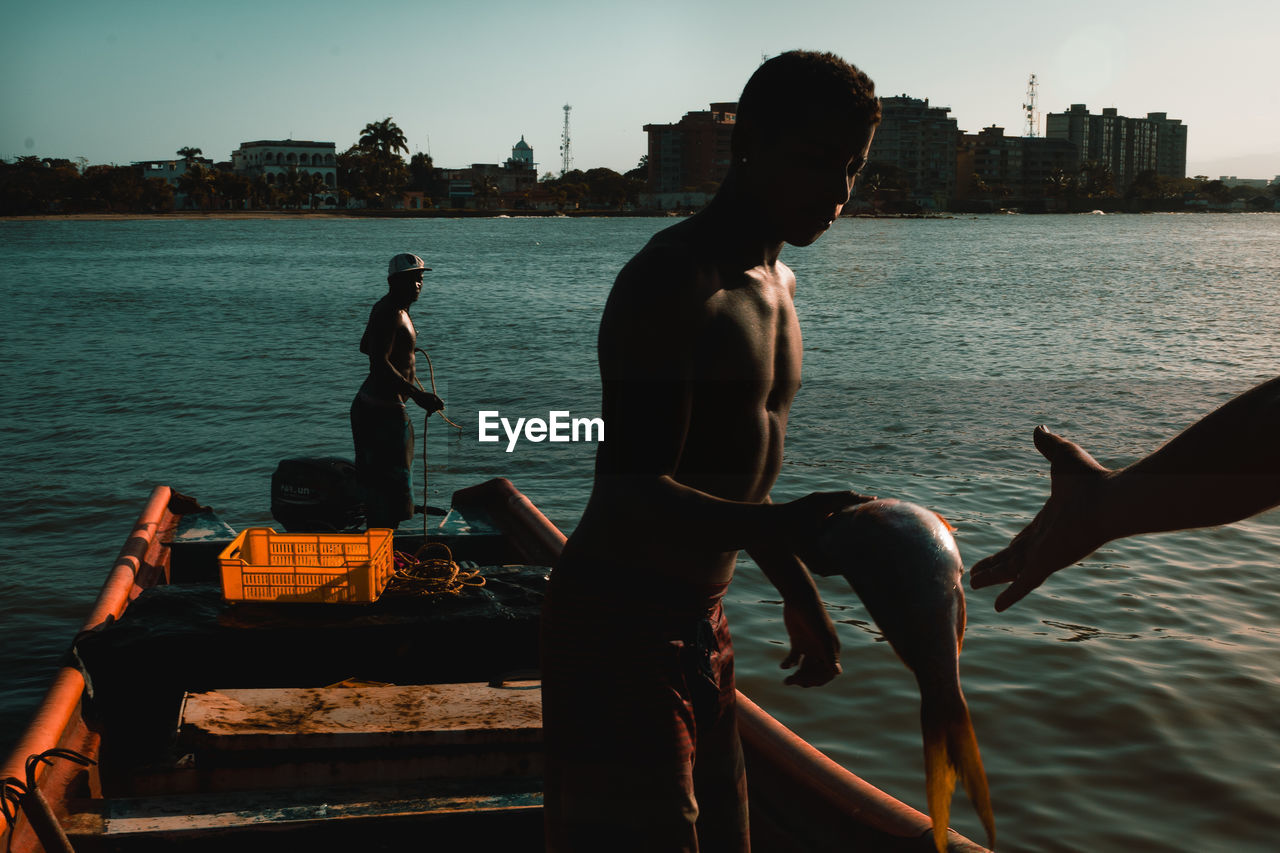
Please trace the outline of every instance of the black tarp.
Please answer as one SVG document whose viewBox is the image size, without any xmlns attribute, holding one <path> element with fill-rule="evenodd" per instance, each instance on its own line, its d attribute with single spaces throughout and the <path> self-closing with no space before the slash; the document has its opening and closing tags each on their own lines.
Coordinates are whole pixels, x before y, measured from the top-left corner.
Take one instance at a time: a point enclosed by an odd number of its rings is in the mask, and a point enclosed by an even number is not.
<svg viewBox="0 0 1280 853">
<path fill-rule="evenodd" d="M 141 594 L 118 621 L 77 637 L 72 655 L 85 674 L 88 687 L 87 716 L 104 730 L 104 777 L 112 764 L 146 762 L 161 758 L 176 727 L 182 693 L 230 688 L 325 686 L 348 680 L 400 684 L 487 681 L 512 672 L 534 670 L 538 664 L 538 622 L 548 569 L 534 566 L 482 567 L 485 585 L 461 593 L 422 597 L 389 589 L 376 603 L 363 605 L 227 603 L 217 583 L 157 586 Z"/>
</svg>

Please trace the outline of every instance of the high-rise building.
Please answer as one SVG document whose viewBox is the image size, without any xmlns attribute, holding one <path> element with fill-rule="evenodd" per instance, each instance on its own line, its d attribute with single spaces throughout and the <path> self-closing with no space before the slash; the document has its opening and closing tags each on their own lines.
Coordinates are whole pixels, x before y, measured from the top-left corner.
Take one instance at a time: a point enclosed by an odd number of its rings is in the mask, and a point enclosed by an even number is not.
<svg viewBox="0 0 1280 853">
<path fill-rule="evenodd" d="M 1021 137 L 1020 141 L 1023 147 L 1022 168 L 1022 185 L 1024 198 L 1033 198 L 1055 195 L 1058 191 L 1056 181 L 1071 174 L 1077 162 L 1077 152 L 1075 146 L 1067 140 L 1058 139 Z"/>
<path fill-rule="evenodd" d="M 957 196 L 964 197 L 976 194 L 990 194 L 1008 197 L 1023 195 L 1024 148 L 1021 138 L 1005 136 L 1003 127 L 992 125 L 975 134 L 962 134 L 958 142 L 957 173 Z"/>
<path fill-rule="evenodd" d="M 1169 119 L 1165 112 L 1149 112 L 1146 119 L 1155 125 L 1157 153 L 1156 160 L 1156 173 L 1162 177 L 1182 179 L 1186 177 L 1187 126 L 1178 119 Z"/>
<path fill-rule="evenodd" d="M 1187 129 L 1179 119 L 1169 119 L 1165 113 L 1149 113 L 1146 118 L 1131 118 L 1118 115 L 1116 108 L 1105 108 L 1100 115 L 1091 114 L 1085 104 L 1073 104 L 1065 113 L 1049 113 L 1046 119 L 1046 136 L 1051 139 L 1064 139 L 1076 145 L 1080 165 L 1096 163 L 1106 166 L 1111 174 L 1117 191 L 1122 192 L 1143 172 L 1152 171 L 1164 177 L 1185 178 Z"/>
<path fill-rule="evenodd" d="M 1056 173 L 1072 174 L 1077 166 L 1076 147 L 1066 140 L 1037 137 L 1005 137 L 1003 128 L 991 125 L 978 133 L 962 135 L 959 142 L 957 161 L 957 197 L 988 196 L 1019 200 L 1040 199 L 1053 194 L 1052 182 Z"/>
<path fill-rule="evenodd" d="M 949 107 L 931 107 L 928 101 L 901 95 L 881 98 L 882 119 L 874 137 L 868 157 L 869 161 L 891 164 L 901 170 L 914 200 L 943 208 L 956 191 L 956 160 L 959 131 L 956 118 L 949 116 Z"/>
<path fill-rule="evenodd" d="M 736 118 L 737 103 L 711 103 L 709 111 L 689 112 L 676 124 L 647 124 L 643 129 L 648 135 L 648 180 L 646 189 L 650 193 L 680 193 L 688 191 L 706 191 L 722 181 L 728 172 L 731 155 L 730 143 Z"/>
</svg>

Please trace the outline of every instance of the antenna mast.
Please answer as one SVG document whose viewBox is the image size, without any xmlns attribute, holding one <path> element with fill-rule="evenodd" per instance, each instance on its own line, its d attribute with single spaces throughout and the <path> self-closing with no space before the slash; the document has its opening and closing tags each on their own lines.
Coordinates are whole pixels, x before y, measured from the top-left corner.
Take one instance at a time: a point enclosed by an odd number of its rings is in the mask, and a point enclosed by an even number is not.
<svg viewBox="0 0 1280 853">
<path fill-rule="evenodd" d="M 572 156 L 570 134 L 570 117 L 571 105 L 566 104 L 563 108 L 564 112 L 564 125 L 562 135 L 561 149 L 562 159 L 562 167 L 561 178 L 572 169 L 573 158 Z"/>
<path fill-rule="evenodd" d="M 1026 96 L 1026 101 L 1023 105 L 1026 121 L 1024 136 L 1034 138 L 1039 136 L 1039 116 L 1037 108 L 1037 82 L 1036 75 L 1032 72 L 1028 82 Z"/>
</svg>

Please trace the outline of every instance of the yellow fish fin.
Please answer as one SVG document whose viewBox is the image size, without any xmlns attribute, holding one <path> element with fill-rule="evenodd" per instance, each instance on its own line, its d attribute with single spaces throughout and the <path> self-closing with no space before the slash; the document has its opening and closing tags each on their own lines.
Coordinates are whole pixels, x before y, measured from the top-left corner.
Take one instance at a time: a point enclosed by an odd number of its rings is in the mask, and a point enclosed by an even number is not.
<svg viewBox="0 0 1280 853">
<path fill-rule="evenodd" d="M 946 850 L 951 800 L 957 778 L 961 781 L 987 833 L 989 846 L 994 850 L 996 832 L 988 785 L 969 711 L 961 695 L 958 706 L 951 702 L 922 705 L 928 810 L 933 822 L 933 835 L 936 848 L 941 853 Z"/>
</svg>

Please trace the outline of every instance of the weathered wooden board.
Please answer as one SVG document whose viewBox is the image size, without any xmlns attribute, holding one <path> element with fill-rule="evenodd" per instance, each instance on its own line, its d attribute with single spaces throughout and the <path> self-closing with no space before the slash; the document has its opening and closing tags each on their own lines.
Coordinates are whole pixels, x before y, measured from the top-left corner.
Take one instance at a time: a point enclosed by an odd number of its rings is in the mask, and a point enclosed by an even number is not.
<svg viewBox="0 0 1280 853">
<path fill-rule="evenodd" d="M 179 731 L 180 743 L 193 748 L 214 747 L 219 750 L 399 748 L 463 745 L 531 744 L 541 742 L 541 694 L 539 681 L 510 682 L 498 687 L 482 683 L 365 687 L 236 689 L 187 694 L 184 700 Z"/>
</svg>

